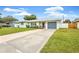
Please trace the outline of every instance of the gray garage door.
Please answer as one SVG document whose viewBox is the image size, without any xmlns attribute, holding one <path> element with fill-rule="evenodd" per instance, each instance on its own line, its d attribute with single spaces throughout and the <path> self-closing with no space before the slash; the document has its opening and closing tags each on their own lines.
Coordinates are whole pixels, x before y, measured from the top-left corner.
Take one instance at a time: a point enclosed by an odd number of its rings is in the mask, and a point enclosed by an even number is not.
<svg viewBox="0 0 79 59">
<path fill-rule="evenodd" d="M 56 22 L 48 22 L 48 29 L 56 29 Z"/>
</svg>

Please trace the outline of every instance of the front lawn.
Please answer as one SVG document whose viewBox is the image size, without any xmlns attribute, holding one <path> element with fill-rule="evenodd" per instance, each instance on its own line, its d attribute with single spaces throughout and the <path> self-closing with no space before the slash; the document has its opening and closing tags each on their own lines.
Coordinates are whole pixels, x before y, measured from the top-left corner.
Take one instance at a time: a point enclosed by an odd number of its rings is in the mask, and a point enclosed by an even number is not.
<svg viewBox="0 0 79 59">
<path fill-rule="evenodd" d="M 79 30 L 77 29 L 61 29 L 57 30 L 54 34 L 54 35 L 51 36 L 47 43 L 41 51 L 43 53 L 74 53 L 72 52 L 77 53 L 79 53 Z"/>
<path fill-rule="evenodd" d="M 0 36 L 3 35 L 5 35 L 13 33 L 25 31 L 34 30 L 36 28 L 1 28 L 0 31 Z"/>
</svg>

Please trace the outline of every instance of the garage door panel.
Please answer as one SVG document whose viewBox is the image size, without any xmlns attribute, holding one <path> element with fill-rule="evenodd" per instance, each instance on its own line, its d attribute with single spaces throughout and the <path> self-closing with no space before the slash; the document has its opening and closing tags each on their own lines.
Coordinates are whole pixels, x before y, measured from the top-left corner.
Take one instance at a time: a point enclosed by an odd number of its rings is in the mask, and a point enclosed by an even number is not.
<svg viewBox="0 0 79 59">
<path fill-rule="evenodd" d="M 56 29 L 56 22 L 48 22 L 48 29 Z"/>
</svg>

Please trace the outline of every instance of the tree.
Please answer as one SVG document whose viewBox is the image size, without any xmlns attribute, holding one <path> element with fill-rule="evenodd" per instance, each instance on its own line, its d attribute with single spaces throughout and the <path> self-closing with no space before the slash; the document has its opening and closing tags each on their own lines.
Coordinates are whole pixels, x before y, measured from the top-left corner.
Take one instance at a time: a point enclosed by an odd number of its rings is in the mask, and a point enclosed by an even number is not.
<svg viewBox="0 0 79 59">
<path fill-rule="evenodd" d="M 0 12 L 0 23 L 1 21 L 1 16 L 2 14 Z"/>
<path fill-rule="evenodd" d="M 31 16 L 25 15 L 24 18 L 26 20 L 35 20 L 36 19 L 36 15 L 29 15 Z"/>
<path fill-rule="evenodd" d="M 76 21 L 78 20 L 79 22 L 79 18 L 75 18 L 75 22 Z"/>
<path fill-rule="evenodd" d="M 0 12 L 0 23 L 3 22 L 1 20 L 1 16 L 2 14 Z M 0 30 L 2 28 L 1 23 L 0 25 Z"/>
<path fill-rule="evenodd" d="M 0 17 L 1 19 L 1 15 L 2 15 L 0 12 Z"/>
<path fill-rule="evenodd" d="M 13 21 L 17 21 L 17 19 L 11 16 L 9 16 L 1 18 L 1 21 L 5 23 L 9 23 Z"/>
<path fill-rule="evenodd" d="M 71 23 L 70 19 L 65 19 L 67 20 L 63 21 L 63 23 Z"/>
</svg>

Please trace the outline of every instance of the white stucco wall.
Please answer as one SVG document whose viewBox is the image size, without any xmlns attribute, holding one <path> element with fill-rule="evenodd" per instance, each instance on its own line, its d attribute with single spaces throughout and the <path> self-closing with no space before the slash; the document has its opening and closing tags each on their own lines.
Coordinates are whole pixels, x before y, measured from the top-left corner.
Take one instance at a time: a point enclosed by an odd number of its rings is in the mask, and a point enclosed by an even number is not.
<svg viewBox="0 0 79 59">
<path fill-rule="evenodd" d="M 20 26 L 22 28 L 26 28 L 26 24 L 25 23 L 21 25 L 20 23 Z"/>
<path fill-rule="evenodd" d="M 36 25 L 39 26 L 39 24 L 40 23 L 36 22 Z"/>
<path fill-rule="evenodd" d="M 36 22 L 36 26 L 41 27 L 42 27 L 42 22 Z"/>
<path fill-rule="evenodd" d="M 56 29 L 59 29 L 60 27 L 61 22 L 56 22 Z"/>
<path fill-rule="evenodd" d="M 14 27 L 26 28 L 26 24 L 24 23 L 22 26 L 21 23 L 18 24 L 14 24 Z"/>
<path fill-rule="evenodd" d="M 48 22 L 45 22 L 45 29 L 48 29 Z"/>
<path fill-rule="evenodd" d="M 20 24 L 14 24 L 14 27 L 16 27 L 20 26 Z"/>
</svg>

